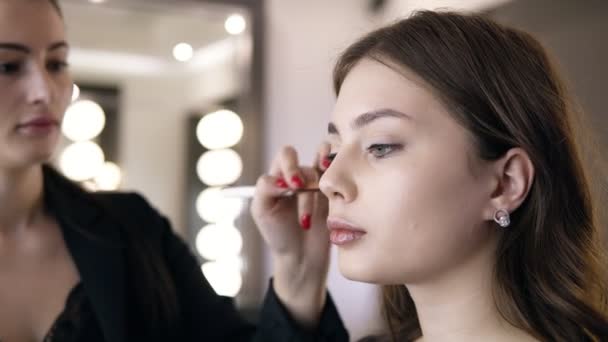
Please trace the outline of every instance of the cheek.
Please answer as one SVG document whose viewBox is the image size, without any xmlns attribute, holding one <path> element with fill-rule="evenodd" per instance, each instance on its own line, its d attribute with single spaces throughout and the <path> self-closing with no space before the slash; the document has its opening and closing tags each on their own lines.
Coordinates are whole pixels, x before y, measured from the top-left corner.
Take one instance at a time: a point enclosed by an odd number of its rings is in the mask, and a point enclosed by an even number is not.
<svg viewBox="0 0 608 342">
<path fill-rule="evenodd" d="M 57 91 L 58 99 L 57 97 L 58 105 L 63 113 L 71 102 L 72 98 L 73 86 L 73 82 L 70 76 L 60 77 L 57 81 Z"/>
<path fill-rule="evenodd" d="M 410 163 L 401 166 L 399 172 L 390 172 L 386 177 L 378 177 L 370 198 L 382 199 L 375 214 L 374 236 L 378 245 L 382 246 L 379 258 L 401 270 L 400 274 L 418 275 L 439 270 L 461 260 L 486 239 L 480 216 L 484 198 L 479 182 L 471 174 L 465 158 L 447 159 L 428 157 L 419 159 L 419 163 Z"/>
<path fill-rule="evenodd" d="M 0 122 L 13 122 L 17 119 L 20 109 L 20 105 L 22 102 L 22 98 L 24 97 L 22 88 L 17 85 L 13 84 L 8 84 L 2 80 L 0 80 Z"/>
</svg>

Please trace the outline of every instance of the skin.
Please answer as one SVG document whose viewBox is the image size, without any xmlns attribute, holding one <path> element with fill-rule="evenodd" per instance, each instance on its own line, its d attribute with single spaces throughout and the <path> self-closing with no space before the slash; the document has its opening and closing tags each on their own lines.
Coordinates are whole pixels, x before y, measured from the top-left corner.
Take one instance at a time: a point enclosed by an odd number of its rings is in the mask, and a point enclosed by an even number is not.
<svg viewBox="0 0 608 342">
<path fill-rule="evenodd" d="M 72 81 L 65 67 L 68 49 L 65 40 L 64 26 L 61 18 L 48 1 L 32 0 L 5 0 L 0 3 L 0 201 L 0 300 L 0 338 L 9 341 L 41 341 L 63 308 L 68 293 L 79 280 L 79 276 L 64 243 L 58 224 L 44 209 L 42 197 L 43 186 L 41 165 L 52 155 L 59 138 L 59 126 L 40 130 L 21 126 L 25 122 L 43 116 L 60 122 L 71 97 Z"/>
<path fill-rule="evenodd" d="M 497 242 L 504 230 L 492 220 L 499 208 L 512 212 L 518 208 L 528 194 L 534 175 L 534 169 L 526 152 L 518 148 L 512 149 L 496 161 L 484 161 L 477 156 L 473 142 L 467 130 L 458 124 L 431 88 L 415 74 L 403 67 L 391 66 L 363 58 L 348 74 L 340 90 L 329 127 L 330 152 L 326 146 L 321 148 L 320 155 L 328 154 L 331 164 L 324 172 L 318 184 L 328 200 L 328 225 L 347 224 L 366 233 L 360 239 L 338 246 L 339 266 L 344 276 L 353 280 L 377 284 L 399 284 L 407 287 L 415 302 L 425 341 L 524 341 L 533 340 L 530 336 L 508 324 L 498 313 L 492 297 L 494 255 Z M 265 220 L 257 220 L 271 250 L 289 250 L 290 242 L 283 231 L 270 234 L 268 222 L 272 212 L 253 211 Z M 298 164 L 297 157 L 283 153 L 278 155 L 275 164 L 284 165 L 281 170 L 307 170 Z M 275 216 L 274 226 L 290 227 L 286 221 Z M 284 171 L 273 176 L 287 176 L 293 173 Z M 319 209 L 313 205 L 305 209 L 312 212 Z M 267 194 L 260 190 L 258 196 L 263 199 Z"/>
</svg>

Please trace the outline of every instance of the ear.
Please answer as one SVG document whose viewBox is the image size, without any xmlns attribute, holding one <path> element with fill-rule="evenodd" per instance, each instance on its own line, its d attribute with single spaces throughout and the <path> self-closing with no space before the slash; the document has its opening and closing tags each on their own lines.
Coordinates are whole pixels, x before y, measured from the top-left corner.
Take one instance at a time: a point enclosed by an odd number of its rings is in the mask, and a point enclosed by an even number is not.
<svg viewBox="0 0 608 342">
<path fill-rule="evenodd" d="M 520 148 L 512 148 L 501 158 L 493 162 L 492 170 L 495 181 L 493 191 L 489 205 L 484 216 L 489 220 L 493 220 L 496 211 L 502 209 L 512 213 L 522 204 L 527 197 L 534 180 L 535 172 L 534 167 L 526 151 Z"/>
</svg>

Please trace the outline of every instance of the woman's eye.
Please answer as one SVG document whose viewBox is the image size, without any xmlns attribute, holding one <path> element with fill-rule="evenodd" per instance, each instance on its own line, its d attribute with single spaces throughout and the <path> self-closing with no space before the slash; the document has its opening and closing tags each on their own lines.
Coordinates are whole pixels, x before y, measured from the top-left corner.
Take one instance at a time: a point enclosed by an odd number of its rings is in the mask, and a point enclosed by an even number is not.
<svg viewBox="0 0 608 342">
<path fill-rule="evenodd" d="M 333 162 L 333 161 L 336 157 L 337 153 L 331 153 L 327 155 L 327 159 L 328 159 L 330 163 Z"/>
<path fill-rule="evenodd" d="M 52 72 L 60 72 L 67 68 L 69 64 L 63 61 L 58 60 L 56 61 L 51 61 L 47 63 L 47 68 Z"/>
<path fill-rule="evenodd" d="M 372 144 L 367 148 L 368 152 L 374 156 L 376 158 L 383 158 L 395 151 L 402 149 L 402 145 L 398 144 Z"/>
<path fill-rule="evenodd" d="M 11 62 L 9 63 L 0 63 L 0 74 L 8 75 L 12 75 L 18 73 L 21 69 L 21 63 L 15 62 Z"/>
</svg>

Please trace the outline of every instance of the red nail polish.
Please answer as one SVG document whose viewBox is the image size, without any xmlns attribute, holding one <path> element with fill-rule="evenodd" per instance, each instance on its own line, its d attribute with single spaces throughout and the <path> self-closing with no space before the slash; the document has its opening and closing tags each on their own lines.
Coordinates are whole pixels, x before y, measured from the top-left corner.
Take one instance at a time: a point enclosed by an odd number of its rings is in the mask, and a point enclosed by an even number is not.
<svg viewBox="0 0 608 342">
<path fill-rule="evenodd" d="M 324 158 L 322 162 L 322 166 L 326 169 L 330 166 L 331 163 L 329 159 L 328 158 Z"/>
<path fill-rule="evenodd" d="M 291 178 L 292 183 L 293 183 L 297 186 L 295 187 L 302 188 L 304 186 L 303 182 L 299 176 L 296 175 Z"/>
<path fill-rule="evenodd" d="M 300 222 L 303 229 L 306 230 L 310 229 L 311 225 L 311 216 L 310 214 L 306 214 L 304 215 L 303 215 Z"/>
<path fill-rule="evenodd" d="M 276 180 L 275 185 L 281 188 L 288 188 L 288 184 L 286 183 L 284 179 L 280 178 Z"/>
</svg>

